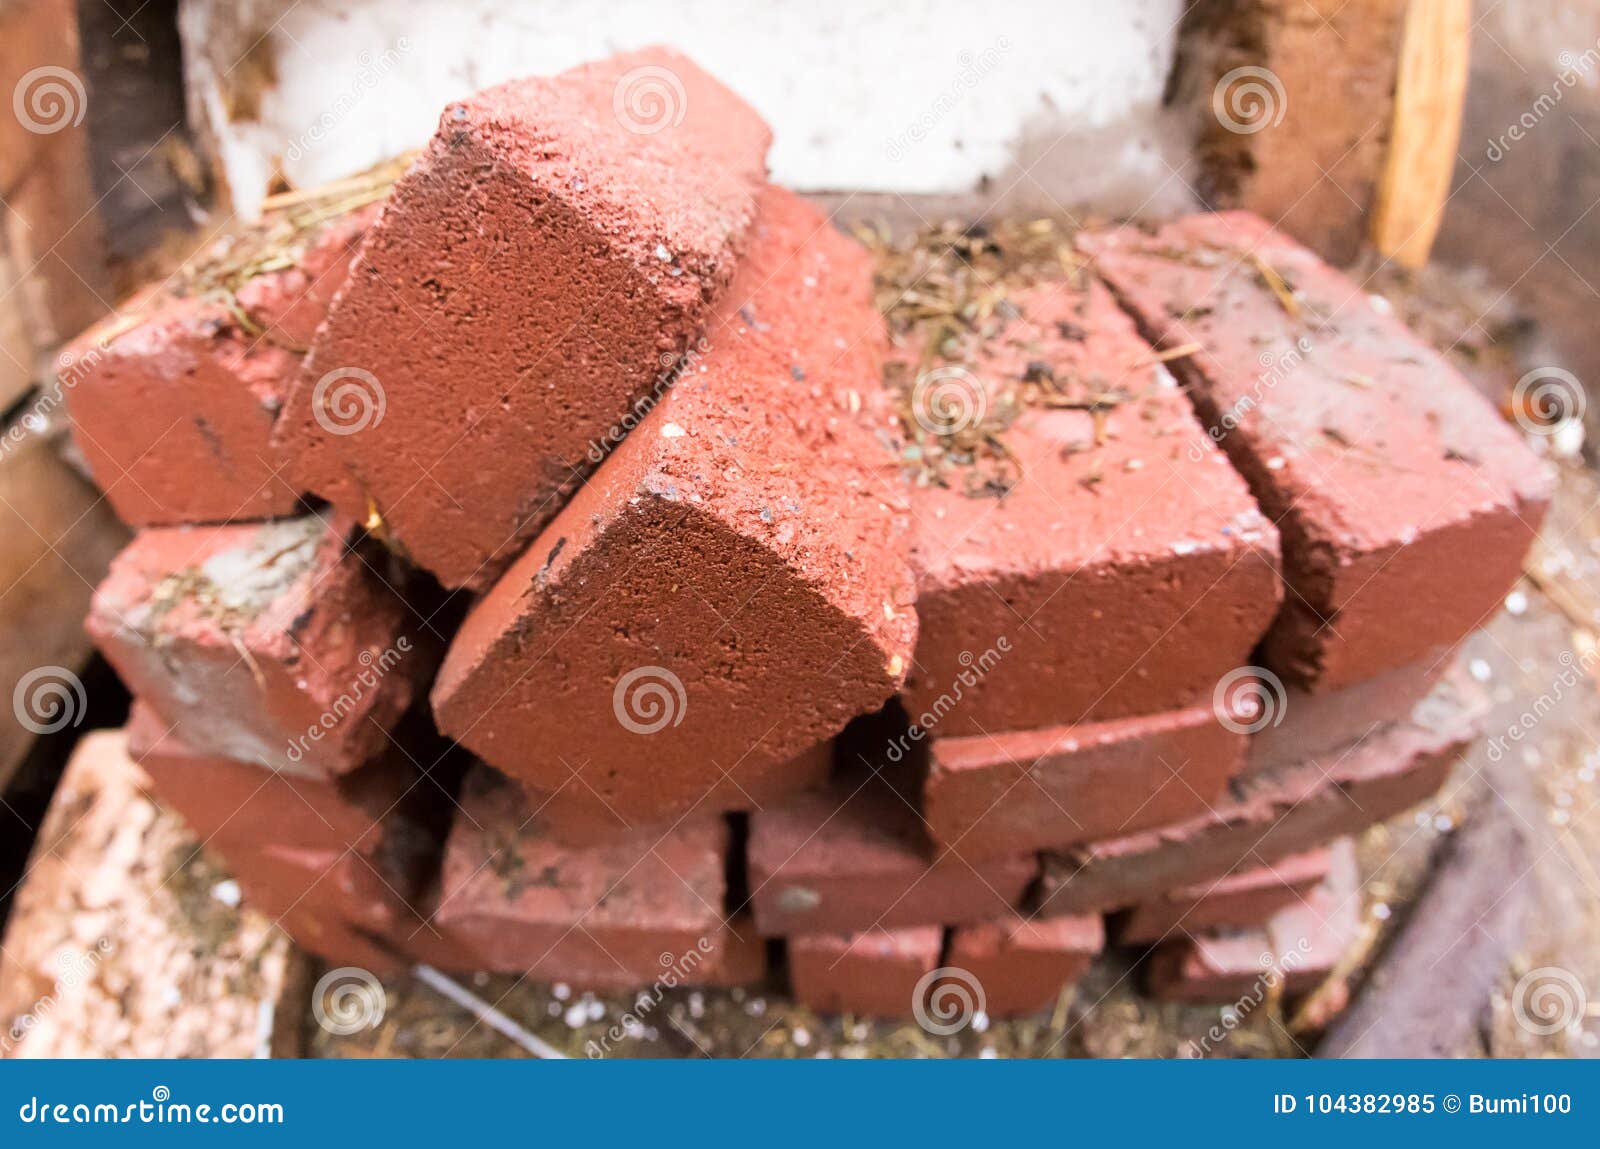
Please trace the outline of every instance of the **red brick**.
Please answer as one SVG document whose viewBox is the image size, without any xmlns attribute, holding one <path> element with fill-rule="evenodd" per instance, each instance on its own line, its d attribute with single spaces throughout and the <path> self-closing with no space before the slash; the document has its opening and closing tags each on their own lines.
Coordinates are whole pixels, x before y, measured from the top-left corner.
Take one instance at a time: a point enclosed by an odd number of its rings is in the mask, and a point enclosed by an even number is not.
<svg viewBox="0 0 1600 1149">
<path fill-rule="evenodd" d="M 1482 622 L 1514 581 L 1550 498 L 1551 475 L 1473 387 L 1361 288 L 1253 215 L 1227 213 L 1186 217 L 1149 236 L 1129 228 L 1083 239 L 1098 269 L 1160 347 L 1199 342 L 1205 350 L 1172 362 L 1205 424 L 1221 442 L 1282 534 L 1284 576 L 1291 589 L 1265 643 L 1266 664 L 1296 684 L 1325 691 L 1409 664 L 1436 658 Z M 1268 287 L 1269 273 L 1294 290 L 1293 314 Z"/>
<path fill-rule="evenodd" d="M 271 844 L 326 850 L 350 849 L 369 856 L 379 850 L 383 819 L 405 805 L 419 775 L 402 754 L 389 755 L 336 779 L 291 774 L 193 749 L 146 705 L 135 700 L 128 723 L 129 752 L 145 772 L 162 805 L 177 812 L 205 843 L 216 842 L 220 848 Z"/>
<path fill-rule="evenodd" d="M 396 544 L 448 586 L 486 587 L 550 518 L 595 461 L 589 453 L 680 358 L 707 321 L 710 303 L 728 284 L 753 217 L 770 135 L 764 123 L 734 95 L 677 53 L 649 48 L 545 78 L 508 83 L 447 106 L 429 149 L 398 184 L 315 345 L 287 409 L 278 440 L 292 457 L 291 472 L 312 490 L 358 518 L 376 507 Z M 319 422 L 314 386 L 327 372 L 352 368 L 371 373 L 385 396 L 385 415 L 354 434 L 329 433 Z M 668 115 L 659 132 L 638 132 L 619 102 L 655 86 Z"/>
<path fill-rule="evenodd" d="M 982 345 L 972 369 L 989 391 L 1050 371 L 1066 399 L 1081 402 L 1092 394 L 1122 395 L 1124 400 L 1103 415 L 1102 442 L 1096 443 L 1096 416 L 1087 410 L 1030 408 L 1002 434 L 1019 463 L 1020 478 L 1003 498 L 972 497 L 960 481 L 918 488 L 913 501 L 920 629 L 916 666 L 905 693 L 913 720 L 954 735 L 1069 724 L 1169 710 L 1207 700 L 1218 677 L 1244 662 L 1278 607 L 1277 535 L 1223 455 L 1202 438 L 1188 402 L 1102 286 L 1058 283 L 1032 289 L 1012 299 L 1020 315 Z"/>
<path fill-rule="evenodd" d="M 1078 980 L 1104 946 L 1104 927 L 1098 915 L 1028 920 L 1017 916 L 954 930 L 945 964 L 966 971 L 982 986 L 985 1012 L 994 1019 L 1026 1016 L 1041 1011 L 1055 1002 L 1064 988 Z"/>
<path fill-rule="evenodd" d="M 820 1012 L 843 1013 L 882 1018 L 913 1017 L 920 980 L 938 965 L 943 933 L 936 925 L 892 930 L 875 929 L 861 934 L 815 934 L 790 937 L 787 948 L 791 990 L 796 1002 Z"/>
<path fill-rule="evenodd" d="M 1265 996 L 1272 982 L 1281 981 L 1283 993 L 1297 995 L 1313 990 L 1327 979 L 1361 932 L 1362 905 L 1353 855 L 1346 854 L 1324 883 L 1313 890 L 1305 900 L 1275 914 L 1263 928 L 1205 934 L 1166 942 L 1151 955 L 1148 968 L 1149 992 L 1157 999 L 1195 1003 L 1231 1002 Z"/>
<path fill-rule="evenodd" d="M 1243 765 L 1248 736 L 1223 726 L 1208 703 L 1149 716 L 1027 731 L 933 740 L 922 806 L 932 838 L 970 860 L 1011 855 L 1023 850 L 1055 848 L 1104 839 L 1205 814 Z"/>
<path fill-rule="evenodd" d="M 1343 749 L 1396 723 L 1405 721 L 1436 684 L 1449 664 L 1444 658 L 1404 666 L 1343 687 L 1317 692 L 1294 689 L 1284 691 L 1275 702 L 1262 695 L 1262 704 L 1268 708 L 1252 725 L 1261 725 L 1250 737 L 1247 774 L 1257 774 L 1287 766 L 1301 759 Z"/>
<path fill-rule="evenodd" d="M 1215 880 L 1188 885 L 1135 907 L 1115 931 L 1120 944 L 1143 944 L 1161 941 L 1175 935 L 1220 928 L 1241 928 L 1261 925 L 1275 913 L 1303 899 L 1326 877 L 1330 864 L 1330 850 L 1321 848 L 1252 869 L 1240 871 Z"/>
<path fill-rule="evenodd" d="M 118 556 L 94 597 L 87 626 L 91 636 L 131 690 L 170 726 L 178 726 L 192 749 L 311 776 L 342 774 L 362 765 L 388 744 L 385 732 L 399 719 L 432 661 L 425 638 L 406 632 L 408 607 L 389 585 L 397 573 L 383 570 L 383 552 L 363 557 L 347 523 L 313 515 L 271 523 L 202 528 L 147 528 Z"/>
<path fill-rule="evenodd" d="M 1362 742 L 1356 749 L 1308 759 L 1294 767 L 1255 778 L 1207 816 L 1168 827 L 1098 843 L 1066 853 L 1046 856 L 1040 902 L 1043 913 L 1053 914 L 1102 911 L 1131 906 L 1177 888 L 1278 861 L 1367 828 L 1423 801 L 1442 787 L 1461 749 L 1476 733 L 1482 700 L 1458 696 L 1447 682 L 1410 724 L 1395 726 Z"/>
<path fill-rule="evenodd" d="M 827 793 L 808 795 L 751 814 L 747 855 L 751 900 L 758 928 L 767 936 L 806 933 L 848 933 L 922 925 L 982 922 L 1015 909 L 1037 873 L 1037 859 L 1021 850 L 1002 858 L 968 860 L 957 850 L 933 849 L 914 806 L 879 776 L 850 775 Z"/>
<path fill-rule="evenodd" d="M 527 819 L 515 786 L 481 767 L 469 775 L 446 849 L 440 903 L 430 916 L 431 924 L 474 958 L 476 967 L 597 988 L 643 986 L 671 971 L 692 976 L 700 967 L 727 968 L 713 956 L 728 943 L 723 912 L 728 829 L 717 817 L 688 818 L 665 832 L 653 828 L 598 847 L 567 847 L 547 835 L 538 816 Z"/>
<path fill-rule="evenodd" d="M 744 788 L 800 789 L 811 779 L 784 773 L 798 753 L 835 734 L 855 715 L 876 709 L 900 686 L 916 632 L 903 516 L 884 492 L 903 492 L 892 455 L 875 435 L 892 417 L 866 397 L 880 394 L 882 322 L 870 300 L 867 255 L 799 199 L 775 189 L 764 195 L 757 235 L 711 329 L 710 346 L 467 619 L 446 658 L 431 699 L 442 727 L 483 758 L 533 788 L 552 792 L 577 768 L 599 796 L 631 823 L 659 820 L 702 803 L 730 770 Z"/>
<path fill-rule="evenodd" d="M 270 442 L 273 426 L 300 365 L 300 356 L 343 278 L 345 262 L 378 208 L 374 204 L 306 230 L 285 250 L 292 264 L 219 289 L 212 281 L 222 261 L 249 260 L 264 235 L 280 235 L 283 221 L 272 218 L 219 244 L 164 286 L 146 291 L 119 312 L 82 334 L 67 351 L 61 372 L 76 439 L 92 471 L 122 520 L 137 526 L 240 520 L 293 513 L 301 491 L 280 473 L 283 461 Z"/>
</svg>

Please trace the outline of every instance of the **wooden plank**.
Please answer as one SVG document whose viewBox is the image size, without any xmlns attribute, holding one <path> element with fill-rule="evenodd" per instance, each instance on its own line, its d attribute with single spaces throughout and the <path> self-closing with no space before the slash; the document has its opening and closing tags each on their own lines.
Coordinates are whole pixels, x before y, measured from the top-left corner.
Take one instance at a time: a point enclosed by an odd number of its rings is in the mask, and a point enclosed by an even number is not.
<svg viewBox="0 0 1600 1149">
<path fill-rule="evenodd" d="M 1425 264 L 1441 223 L 1455 168 L 1465 103 L 1471 46 L 1471 0 L 1411 0 L 1406 19 L 1388 154 L 1373 213 L 1372 240 L 1382 254 L 1411 269 Z"/>
<path fill-rule="evenodd" d="M 305 960 L 264 916 L 232 908 L 227 876 L 199 853 L 189 830 L 142 794 L 140 771 L 127 757 L 123 732 L 98 730 L 79 742 L 43 825 L 6 933 L 0 965 L 0 1054 L 12 1057 L 249 1057 L 299 1055 L 307 1002 Z"/>
<path fill-rule="evenodd" d="M 93 589 L 128 536 L 98 492 L 63 460 L 48 429 L 55 404 L 35 399 L 0 437 L 0 597 L 0 757 L 0 793 L 43 727 L 47 737 L 72 737 L 74 721 L 83 722 L 81 709 L 53 732 L 57 718 L 45 709 L 53 683 L 60 684 L 64 676 L 47 668 L 78 674 L 92 651 L 82 625 Z M 19 685 L 32 674 L 33 687 L 22 692 L 37 701 L 27 724 L 14 713 Z"/>
</svg>

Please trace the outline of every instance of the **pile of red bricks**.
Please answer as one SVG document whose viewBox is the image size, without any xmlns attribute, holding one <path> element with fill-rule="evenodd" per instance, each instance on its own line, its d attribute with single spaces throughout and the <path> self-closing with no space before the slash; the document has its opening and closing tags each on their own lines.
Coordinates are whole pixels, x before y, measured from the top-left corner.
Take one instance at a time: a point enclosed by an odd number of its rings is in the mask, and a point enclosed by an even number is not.
<svg viewBox="0 0 1600 1149">
<path fill-rule="evenodd" d="M 940 1019 L 947 992 L 972 990 L 993 1017 L 1047 1007 L 1111 940 L 1159 947 L 1150 965 L 1157 992 L 1186 999 L 1238 994 L 1270 950 L 1296 989 L 1332 967 L 1360 903 L 1343 839 L 1433 793 L 1472 727 L 1472 704 L 1441 668 L 1509 587 L 1546 504 L 1546 478 L 1489 406 L 1358 287 L 1252 217 L 1211 216 L 1081 237 L 1077 269 L 1019 287 L 974 327 L 957 380 L 1027 382 L 1038 399 L 1011 413 L 1003 438 L 1020 476 L 999 495 L 906 467 L 925 437 L 884 384 L 886 372 L 948 354 L 889 331 L 873 297 L 871 256 L 765 177 L 767 127 L 732 94 L 677 54 L 649 51 L 490 90 L 446 108 L 433 142 L 389 191 L 282 206 L 265 223 L 282 250 L 224 249 L 79 340 L 70 403 L 97 478 L 137 535 L 97 593 L 88 628 L 138 699 L 129 737 L 155 792 L 226 858 L 250 898 L 329 962 L 503 971 L 594 987 L 756 983 L 777 955 L 799 1000 L 827 1010 Z"/>
</svg>

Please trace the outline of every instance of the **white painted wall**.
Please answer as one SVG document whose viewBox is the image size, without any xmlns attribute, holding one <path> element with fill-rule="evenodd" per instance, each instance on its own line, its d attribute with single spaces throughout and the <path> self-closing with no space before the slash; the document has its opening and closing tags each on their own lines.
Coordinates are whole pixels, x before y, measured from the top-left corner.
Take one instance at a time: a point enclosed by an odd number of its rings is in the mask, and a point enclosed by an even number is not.
<svg viewBox="0 0 1600 1149">
<path fill-rule="evenodd" d="M 950 0 L 902 1 L 657 0 L 538 0 L 519 4 L 476 0 L 184 0 L 180 13 L 192 111 L 220 157 L 238 207 L 249 212 L 279 169 L 295 187 L 343 176 L 426 139 L 448 100 L 511 77 L 552 72 L 613 51 L 667 42 L 688 53 L 751 101 L 774 126 L 773 178 L 797 190 L 891 192 L 913 196 L 1032 193 L 1024 198 L 1131 211 L 1146 200 L 1168 208 L 1188 195 L 1174 173 L 1187 159 L 1187 143 L 1160 112 L 1159 101 L 1171 60 L 1182 0 Z M 266 76 L 259 100 L 236 97 Z M 247 117 L 228 120 L 230 104 Z"/>
</svg>

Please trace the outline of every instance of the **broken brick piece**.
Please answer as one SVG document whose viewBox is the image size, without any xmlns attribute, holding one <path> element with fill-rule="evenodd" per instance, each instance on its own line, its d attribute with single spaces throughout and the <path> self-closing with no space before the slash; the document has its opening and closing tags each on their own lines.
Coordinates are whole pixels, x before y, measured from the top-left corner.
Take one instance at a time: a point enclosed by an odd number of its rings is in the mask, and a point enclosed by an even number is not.
<svg viewBox="0 0 1600 1149">
<path fill-rule="evenodd" d="M 1460 751 L 1476 732 L 1483 699 L 1466 695 L 1449 679 L 1418 710 L 1412 721 L 1378 732 L 1355 747 L 1310 758 L 1289 769 L 1276 771 L 1235 784 L 1235 792 L 1205 817 L 1046 856 L 1038 906 L 1044 914 L 1068 914 L 1124 908 L 1158 897 L 1170 890 L 1271 863 L 1361 831 L 1423 801 L 1442 787 Z"/>
<path fill-rule="evenodd" d="M 553 76 L 508 82 L 447 106 L 428 150 L 398 182 L 311 351 L 276 436 L 297 481 L 358 519 L 381 516 L 386 536 L 448 586 L 486 587 L 518 554 L 638 413 L 634 406 L 668 383 L 734 272 L 764 179 L 769 129 L 738 97 L 676 52 L 656 48 L 612 57 Z M 337 405 L 340 380 L 360 388 L 365 403 L 342 414 Z"/>
<path fill-rule="evenodd" d="M 399 581 L 380 548 L 365 556 L 348 522 L 315 514 L 263 524 L 145 529 L 118 555 L 93 599 L 86 629 L 127 686 L 198 753 L 216 754 L 289 772 L 323 777 L 349 772 L 375 756 L 431 667 L 424 640 L 405 633 L 407 606 L 389 584 Z"/>
<path fill-rule="evenodd" d="M 1516 579 L 1550 498 L 1552 476 L 1475 389 L 1392 315 L 1389 306 L 1253 215 L 1226 213 L 1188 216 L 1149 234 L 1126 228 L 1080 238 L 1099 271 L 1158 347 L 1199 347 L 1172 361 L 1209 433 L 1226 450 L 1283 536 L 1283 574 L 1290 590 L 1263 646 L 1268 666 L 1297 685 L 1325 691 L 1441 654 L 1481 623 Z"/>
<path fill-rule="evenodd" d="M 1221 723 L 1210 703 L 1153 715 L 1070 726 L 933 740 L 923 792 L 923 810 L 933 839 L 972 861 L 1108 838 L 1205 814 L 1243 765 L 1248 736 Z"/>
<path fill-rule="evenodd" d="M 752 905 L 758 929 L 766 936 L 807 933 L 846 933 L 920 925 L 980 922 L 1006 914 L 1016 907 L 1037 873 L 1037 860 L 1022 846 L 1007 857 L 966 860 L 959 847 L 934 849 L 913 806 L 881 776 L 869 775 L 863 780 L 851 775 L 824 793 L 805 795 L 751 814 L 747 861 Z"/>
<path fill-rule="evenodd" d="M 285 230 L 286 222 L 275 215 L 217 244 L 158 288 L 149 290 L 80 336 L 65 352 L 58 368 L 78 444 L 92 473 L 121 519 L 135 526 L 232 521 L 291 514 L 298 508 L 301 489 L 281 474 L 283 460 L 269 440 L 306 345 L 343 278 L 349 256 L 378 209 L 371 205 Z M 277 237 L 270 253 L 262 250 L 267 237 Z"/>
<path fill-rule="evenodd" d="M 824 1013 L 849 1013 L 868 1017 L 905 1018 L 919 1014 L 917 995 L 923 978 L 938 966 L 943 934 L 936 925 L 888 930 L 876 929 L 857 934 L 802 934 L 789 938 L 787 948 L 791 992 L 798 1003 Z"/>
<path fill-rule="evenodd" d="M 1055 1002 L 1065 987 L 1077 981 L 1104 946 L 1103 922 L 1098 915 L 1027 919 L 1016 916 L 953 930 L 946 964 L 968 973 L 982 988 L 985 1013 L 997 1019 L 1035 1014 Z"/>
<path fill-rule="evenodd" d="M 1117 941 L 1122 944 L 1147 944 L 1178 935 L 1222 928 L 1241 928 L 1261 925 L 1276 912 L 1305 898 L 1326 877 L 1332 861 L 1329 849 L 1320 848 L 1210 881 L 1188 885 L 1135 907 L 1117 929 Z"/>
<path fill-rule="evenodd" d="M 1147 976 L 1150 994 L 1161 1000 L 1195 1003 L 1240 1001 L 1249 997 L 1265 997 L 1275 984 L 1281 985 L 1281 992 L 1292 996 L 1311 991 L 1326 980 L 1361 934 L 1362 904 L 1352 850 L 1343 852 L 1323 883 L 1314 888 L 1305 899 L 1273 915 L 1263 928 L 1222 931 L 1167 941 L 1150 955 Z"/>
<path fill-rule="evenodd" d="M 708 805 L 731 777 L 747 792 L 777 793 L 810 785 L 810 770 L 793 768 L 798 754 L 837 733 L 854 716 L 877 709 L 902 683 L 916 629 L 900 482 L 892 455 L 875 435 L 892 417 L 866 398 L 880 393 L 882 321 L 871 302 L 868 256 L 796 196 L 769 188 L 753 242 L 708 334 L 709 346 L 519 561 L 472 610 L 447 654 L 431 698 L 442 729 L 534 790 L 553 792 L 577 771 L 595 794 L 630 823 L 656 821 Z"/>
<path fill-rule="evenodd" d="M 920 633 L 905 702 L 914 722 L 954 735 L 1071 724 L 1168 710 L 1208 700 L 1217 678 L 1244 662 L 1276 611 L 1280 596 L 1277 534 L 1221 451 L 1204 439 L 1187 400 L 1103 286 L 1050 282 L 1012 297 L 1017 315 L 978 348 L 971 370 L 985 394 L 1032 383 L 1044 389 L 1042 397 L 999 434 L 1020 473 L 1002 498 L 972 497 L 957 468 L 945 482 L 917 488 L 912 503 Z M 959 386 L 930 372 L 912 390 L 913 416 L 940 402 L 939 388 Z"/>
<path fill-rule="evenodd" d="M 439 904 L 427 915 L 431 925 L 473 958 L 476 969 L 524 974 L 539 980 L 559 980 L 590 988 L 643 986 L 671 972 L 679 982 L 717 978 L 737 962 L 717 954 L 729 943 L 723 913 L 728 827 L 718 816 L 687 818 L 665 831 L 655 827 L 594 848 L 567 847 L 548 836 L 538 816 L 529 817 L 515 785 L 480 765 L 469 773 L 446 848 Z"/>
</svg>

